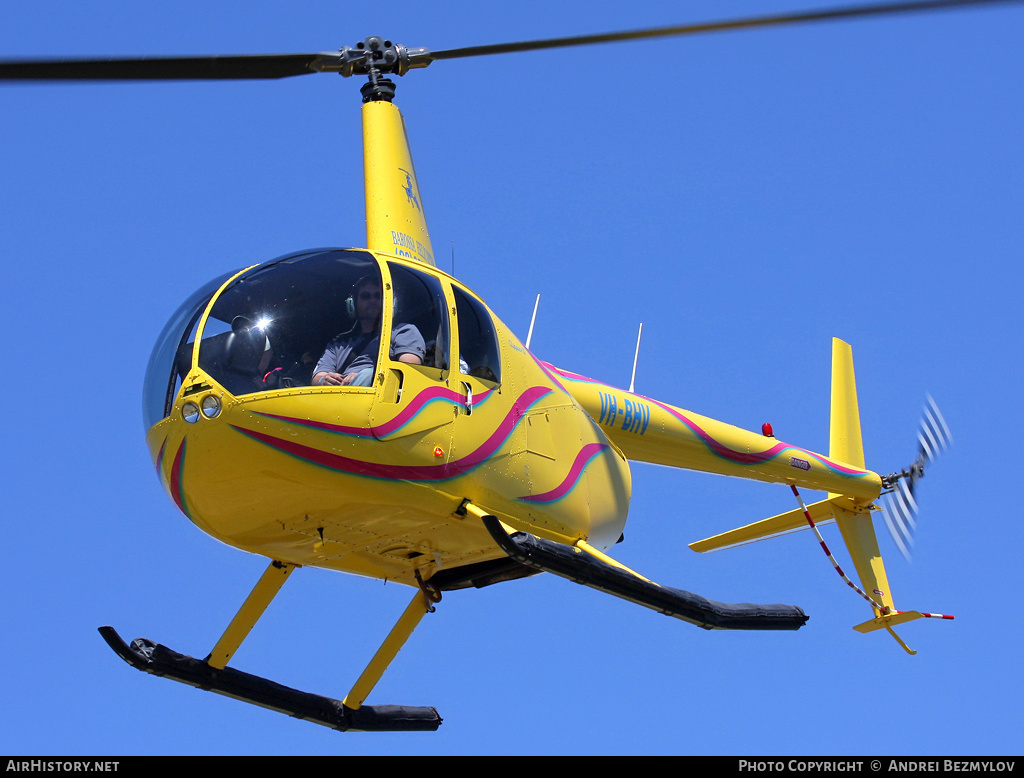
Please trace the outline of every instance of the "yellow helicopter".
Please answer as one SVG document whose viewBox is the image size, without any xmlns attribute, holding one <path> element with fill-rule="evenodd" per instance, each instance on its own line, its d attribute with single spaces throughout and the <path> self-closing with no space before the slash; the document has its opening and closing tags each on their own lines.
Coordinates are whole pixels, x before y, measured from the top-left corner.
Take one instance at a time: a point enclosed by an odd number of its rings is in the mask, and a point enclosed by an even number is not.
<svg viewBox="0 0 1024 778">
<path fill-rule="evenodd" d="M 5 64 L 1 78 L 272 78 L 318 72 L 365 76 L 363 114 L 368 248 L 297 253 L 217 278 L 184 302 L 160 336 L 147 372 L 145 395 L 147 442 L 162 483 L 182 512 L 200 528 L 224 542 L 272 559 L 266 572 L 206 660 L 191 659 L 144 640 L 126 646 L 109 627 L 101 632 L 122 657 L 140 669 L 341 729 L 436 729 L 441 719 L 433 709 L 364 705 L 373 687 L 416 625 L 447 590 L 498 583 L 545 570 L 707 628 L 796 629 L 807 619 L 799 609 L 786 606 L 728 606 L 652 583 L 606 555 L 622 534 L 632 489 L 628 461 L 640 461 L 827 491 L 828 499 L 693 545 L 702 552 L 833 519 L 839 524 L 874 614 L 862 630 L 885 629 L 926 614 L 896 611 L 875 540 L 871 514 L 883 490 L 904 497 L 887 515 L 905 531 L 913 508 L 909 488 L 921 466 L 885 478 L 865 468 L 851 352 L 841 341 L 834 346 L 831 438 L 827 456 L 775 440 L 770 429 L 749 432 L 542 362 L 470 290 L 436 266 L 408 142 L 390 78 L 439 59 L 704 31 L 713 25 L 431 53 L 373 38 L 331 55 L 96 62 Z M 344 700 L 334 701 L 283 688 L 226 667 L 239 645 L 295 566 L 325 567 L 409 585 L 413 601 Z M 948 441 L 948 431 L 933 411 L 924 434 L 940 450 Z M 723 28 L 824 18 L 816 13 L 721 24 Z M 908 10 L 903 4 L 846 9 L 837 16 Z M 364 363 L 331 356 L 347 349 Z M 913 10 L 954 4 L 922 3 Z"/>
</svg>

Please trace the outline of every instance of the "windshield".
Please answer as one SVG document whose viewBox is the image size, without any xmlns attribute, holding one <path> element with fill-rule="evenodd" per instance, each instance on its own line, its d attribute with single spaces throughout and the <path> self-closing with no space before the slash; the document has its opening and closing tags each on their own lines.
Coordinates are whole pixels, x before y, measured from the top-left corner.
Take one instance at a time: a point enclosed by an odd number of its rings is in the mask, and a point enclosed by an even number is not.
<svg viewBox="0 0 1024 778">
<path fill-rule="evenodd" d="M 154 425 L 169 414 L 180 383 L 190 366 L 191 356 L 190 342 L 194 337 L 194 330 L 201 314 L 218 288 L 236 271 L 232 271 L 208 282 L 195 292 L 176 310 L 159 335 L 147 368 L 143 392 L 143 422 L 147 431 Z"/>
<path fill-rule="evenodd" d="M 365 252 L 344 250 L 323 250 L 292 255 L 266 264 L 242 276 L 227 288 L 216 300 L 201 334 L 199 366 L 230 392 L 236 395 L 311 384 L 314 370 L 329 344 L 357 328 L 357 296 L 369 283 L 381 288 L 380 270 L 375 259 Z M 377 342 L 368 337 L 362 349 L 373 352 L 369 362 L 376 363 Z"/>
</svg>

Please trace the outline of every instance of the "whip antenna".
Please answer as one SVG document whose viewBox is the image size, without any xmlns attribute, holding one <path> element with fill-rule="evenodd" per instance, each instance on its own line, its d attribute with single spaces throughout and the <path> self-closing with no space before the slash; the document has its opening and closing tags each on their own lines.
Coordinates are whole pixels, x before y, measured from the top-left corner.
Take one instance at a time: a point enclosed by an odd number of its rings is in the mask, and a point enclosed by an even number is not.
<svg viewBox="0 0 1024 778">
<path fill-rule="evenodd" d="M 529 350 L 539 305 L 540 295 L 539 293 L 536 299 L 532 317 L 525 345 L 528 351 Z"/>
<path fill-rule="evenodd" d="M 634 359 L 631 379 L 628 391 L 630 394 L 634 393 L 636 369 L 637 367 L 637 363 L 643 324 L 640 323 Z"/>
</svg>

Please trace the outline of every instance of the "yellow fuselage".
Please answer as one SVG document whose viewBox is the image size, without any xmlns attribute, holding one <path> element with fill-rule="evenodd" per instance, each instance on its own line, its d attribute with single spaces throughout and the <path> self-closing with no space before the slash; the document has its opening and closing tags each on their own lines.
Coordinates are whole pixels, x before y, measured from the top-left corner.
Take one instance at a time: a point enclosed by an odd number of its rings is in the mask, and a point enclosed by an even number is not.
<svg viewBox="0 0 1024 778">
<path fill-rule="evenodd" d="M 582 539 L 599 548 L 609 548 L 622 535 L 632 490 L 628 459 L 828 490 L 867 504 L 879 494 L 880 482 L 876 474 L 538 362 L 497 318 L 492 319 L 500 356 L 500 383 L 471 375 L 460 357 L 446 370 L 394 360 L 381 348 L 372 387 L 295 386 L 233 394 L 201 367 L 200 348 L 188 343 L 192 360 L 165 417 L 150 428 L 147 441 L 164 487 L 183 512 L 204 531 L 233 546 L 292 564 L 317 566 L 408 583 L 446 569 L 503 557 L 486 530 L 460 508 L 467 500 L 515 528 L 566 544 Z M 444 300 L 470 293 L 442 272 L 399 258 L 366 252 L 360 256 L 377 260 L 386 289 L 404 264 L 443 283 Z M 450 304 L 450 350 L 461 355 L 459 310 Z M 209 396 L 217 399 L 217 414 L 186 414 L 186 404 L 200 405 Z M 201 334 L 229 280 L 209 299 L 198 328 Z M 388 342 L 391 299 L 385 294 L 383 342 Z"/>
<path fill-rule="evenodd" d="M 504 556 L 478 521 L 456 512 L 467 499 L 511 525 L 549 539 L 568 543 L 583 538 L 605 549 L 619 538 L 627 516 L 631 485 L 628 463 L 595 422 L 503 324 L 494 318 L 500 352 L 502 381 L 498 383 L 463 374 L 457 359 L 448 371 L 391 360 L 383 349 L 371 388 L 300 386 L 234 396 L 200 365 L 198 347 L 168 415 L 148 431 L 148 444 L 164 486 L 183 512 L 202 530 L 231 545 L 282 561 L 413 583 L 417 570 L 424 580 L 437 571 Z M 185 403 L 201 404 L 210 394 L 219 400 L 219 414 L 185 421 Z M 452 354 L 460 354 L 457 322 L 452 322 Z M 387 256 L 393 270 L 401 260 Z M 215 294 L 203 318 L 217 304 Z"/>
</svg>

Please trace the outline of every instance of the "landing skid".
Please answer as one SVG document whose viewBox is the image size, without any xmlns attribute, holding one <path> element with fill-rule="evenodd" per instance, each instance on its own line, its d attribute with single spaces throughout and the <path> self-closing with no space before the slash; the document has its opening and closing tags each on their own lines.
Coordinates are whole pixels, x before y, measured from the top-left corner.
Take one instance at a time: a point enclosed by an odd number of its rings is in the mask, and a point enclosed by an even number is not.
<svg viewBox="0 0 1024 778">
<path fill-rule="evenodd" d="M 526 533 L 510 531 L 495 517 L 485 513 L 469 504 L 466 509 L 478 516 L 499 547 L 515 561 L 621 598 L 706 629 L 795 630 L 804 625 L 808 618 L 799 607 L 784 605 L 727 604 L 713 601 L 689 592 L 656 584 L 611 559 L 581 540 L 574 547 L 553 542 Z"/>
<path fill-rule="evenodd" d="M 434 707 L 364 706 L 364 701 L 425 614 L 434 610 L 431 602 L 440 601 L 440 592 L 422 585 L 353 687 L 342 701 L 302 692 L 226 666 L 296 566 L 278 561 L 272 561 L 206 659 L 201 661 L 145 639 L 137 639 L 127 646 L 112 627 L 99 628 L 100 633 L 115 652 L 136 669 L 247 702 L 341 731 L 435 731 L 442 721 Z"/>
<path fill-rule="evenodd" d="M 100 634 L 117 654 L 136 669 L 250 703 L 341 731 L 436 731 L 442 722 L 436 708 L 387 705 L 367 706 L 351 709 L 338 700 L 300 691 L 229 667 L 218 669 L 203 661 L 176 652 L 162 645 L 140 638 L 127 645 L 111 626 L 99 627 Z"/>
</svg>

